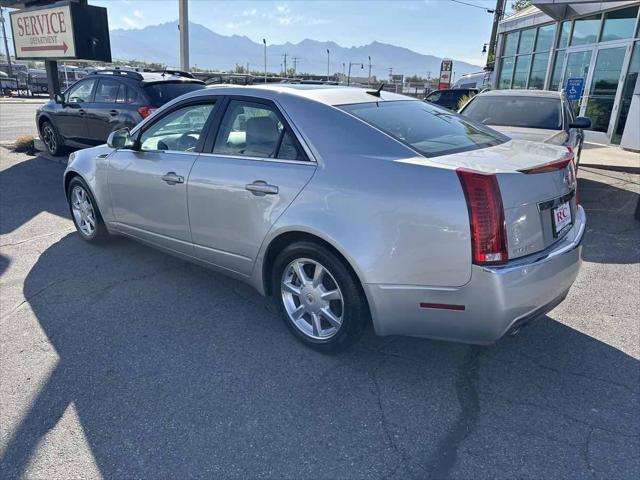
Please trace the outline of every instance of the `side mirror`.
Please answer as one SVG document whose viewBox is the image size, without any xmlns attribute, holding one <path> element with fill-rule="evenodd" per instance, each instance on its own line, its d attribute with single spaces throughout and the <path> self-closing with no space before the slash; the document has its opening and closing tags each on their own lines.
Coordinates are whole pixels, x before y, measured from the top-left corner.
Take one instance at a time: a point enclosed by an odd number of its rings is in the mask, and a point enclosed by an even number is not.
<svg viewBox="0 0 640 480">
<path fill-rule="evenodd" d="M 582 129 L 587 129 L 591 128 L 591 119 L 588 117 L 577 116 L 571 124 L 570 122 L 569 128 Z"/>
<path fill-rule="evenodd" d="M 134 138 L 132 137 L 128 128 L 122 128 L 112 132 L 109 136 L 107 140 L 107 146 L 111 148 L 117 149 L 122 148 L 133 148 L 135 144 Z"/>
<path fill-rule="evenodd" d="M 65 102 L 65 100 L 64 95 L 60 94 L 55 94 L 54 97 L 54 101 L 59 104 L 64 104 Z"/>
</svg>

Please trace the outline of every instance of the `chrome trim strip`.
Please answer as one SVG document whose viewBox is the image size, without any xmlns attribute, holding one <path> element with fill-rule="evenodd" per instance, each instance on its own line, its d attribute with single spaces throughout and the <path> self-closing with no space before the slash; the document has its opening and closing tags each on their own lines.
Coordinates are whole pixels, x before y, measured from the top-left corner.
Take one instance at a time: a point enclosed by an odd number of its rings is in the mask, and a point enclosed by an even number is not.
<svg viewBox="0 0 640 480">
<path fill-rule="evenodd" d="M 577 214 L 577 223 L 578 229 L 574 236 L 573 240 L 569 240 L 565 237 L 559 245 L 555 245 L 551 251 L 543 252 L 538 257 L 534 257 L 535 254 L 523 259 L 517 259 L 504 266 L 490 267 L 482 267 L 483 271 L 494 274 L 502 275 L 524 268 L 538 266 L 554 259 L 554 258 L 569 252 L 580 246 L 586 229 L 586 216 L 582 207 L 578 205 Z"/>
<path fill-rule="evenodd" d="M 281 163 L 294 164 L 311 166 L 316 167 L 317 165 L 315 161 L 308 161 L 290 160 L 267 158 L 246 156 L 228 155 L 224 154 L 204 153 L 200 153 L 199 156 L 215 157 L 228 158 L 241 160 L 256 161 L 266 162 Z"/>
</svg>

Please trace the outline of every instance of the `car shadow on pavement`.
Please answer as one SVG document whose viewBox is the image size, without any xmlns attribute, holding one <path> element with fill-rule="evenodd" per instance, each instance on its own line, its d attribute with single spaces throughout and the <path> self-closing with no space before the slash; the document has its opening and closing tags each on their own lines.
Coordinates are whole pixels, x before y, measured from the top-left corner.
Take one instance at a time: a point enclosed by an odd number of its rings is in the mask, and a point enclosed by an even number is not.
<svg viewBox="0 0 640 480">
<path fill-rule="evenodd" d="M 587 216 L 587 231 L 584 238 L 582 258 L 586 261 L 599 263 L 616 264 L 632 264 L 640 262 L 640 222 L 634 218 L 635 208 L 638 203 L 640 195 L 630 190 L 596 180 L 599 176 L 613 174 L 611 172 L 590 170 L 590 178 L 578 178 L 579 200 Z M 623 181 L 619 183 L 629 183 Z"/>
<path fill-rule="evenodd" d="M 2 201 L 0 205 L 0 216 L 2 220 L 0 224 L 0 234 L 5 235 L 14 231 L 43 212 L 47 212 L 64 217 L 68 216 L 68 209 L 66 205 L 62 182 L 62 170 L 60 165 L 38 157 L 34 157 L 27 160 L 14 164 L 8 168 L 0 171 L 0 192 L 2 192 Z"/>
<path fill-rule="evenodd" d="M 86 244 L 73 232 L 44 251 L 26 278 L 23 294 L 59 359 L 23 419 L 12 432 L 0 461 L 2 478 L 20 478 L 41 441 L 73 404 L 97 467 L 104 478 L 355 478 L 506 478 L 636 478 L 640 473 L 638 454 L 639 415 L 638 360 L 605 343 L 545 317 L 513 339 L 505 339 L 488 348 L 400 337 L 376 338 L 369 332 L 352 350 L 337 356 L 323 356 L 293 340 L 271 303 L 245 285 L 126 240 L 99 247 Z"/>
</svg>

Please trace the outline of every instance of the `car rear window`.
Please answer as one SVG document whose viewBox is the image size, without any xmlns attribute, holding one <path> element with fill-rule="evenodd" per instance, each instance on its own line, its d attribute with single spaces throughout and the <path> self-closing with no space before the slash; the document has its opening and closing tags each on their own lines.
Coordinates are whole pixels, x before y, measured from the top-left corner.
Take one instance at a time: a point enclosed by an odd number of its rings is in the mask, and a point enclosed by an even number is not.
<svg viewBox="0 0 640 480">
<path fill-rule="evenodd" d="M 337 106 L 341 109 L 359 118 L 414 149 L 425 156 L 431 157 L 478 149 L 497 145 L 508 141 L 507 137 L 484 126 L 464 118 L 457 114 L 424 102 L 408 100 L 403 101 L 362 103 Z"/>
<path fill-rule="evenodd" d="M 205 85 L 197 82 L 178 82 L 174 83 L 166 82 L 151 84 L 144 87 L 145 92 L 154 106 L 160 106 L 177 97 L 190 92 L 204 88 L 205 88 Z"/>
<path fill-rule="evenodd" d="M 562 112 L 560 99 L 536 97 L 508 96 L 491 96 L 477 96 L 462 112 L 463 115 L 483 124 L 497 126 L 506 126 L 558 130 L 562 129 Z"/>
</svg>

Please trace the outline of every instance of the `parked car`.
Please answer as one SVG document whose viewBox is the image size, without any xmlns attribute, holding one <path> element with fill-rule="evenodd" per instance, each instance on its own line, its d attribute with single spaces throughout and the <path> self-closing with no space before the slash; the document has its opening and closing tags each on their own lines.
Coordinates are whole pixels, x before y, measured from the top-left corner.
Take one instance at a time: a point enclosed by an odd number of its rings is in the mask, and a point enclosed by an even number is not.
<svg viewBox="0 0 640 480">
<path fill-rule="evenodd" d="M 591 120 L 586 117 L 575 117 L 571 106 L 564 93 L 555 91 L 527 90 L 494 90 L 484 92 L 476 96 L 461 109 L 459 113 L 478 122 L 489 126 L 512 138 L 539 142 L 570 147 L 575 152 L 576 164 L 578 165 L 584 139 L 584 134 L 583 130 L 591 127 Z"/>
<path fill-rule="evenodd" d="M 324 351 L 337 351 L 353 343 L 370 321 L 378 335 L 409 335 L 482 344 L 490 343 L 553 308 L 564 299 L 578 273 L 586 215 L 576 201 L 576 182 L 571 153 L 564 147 L 512 140 L 493 130 L 434 105 L 390 92 L 331 86 L 273 84 L 254 87 L 215 87 L 193 92 L 167 104 L 130 131 L 125 128 L 111 134 L 107 145 L 72 153 L 63 179 L 72 217 L 82 239 L 100 243 L 112 234 L 124 235 L 247 282 L 263 294 L 274 296 L 292 333 L 308 345 Z"/>
<path fill-rule="evenodd" d="M 425 101 L 454 111 L 458 111 L 460 100 L 465 97 L 472 97 L 478 94 L 478 89 L 472 88 L 461 88 L 457 89 L 451 89 L 437 90 L 432 92 L 425 97 Z"/>
<path fill-rule="evenodd" d="M 156 109 L 171 100 L 183 94 L 206 87 L 204 82 L 195 79 L 188 73 L 171 70 L 167 71 L 147 72 L 114 69 L 112 70 L 96 70 L 74 84 L 63 93 L 39 108 L 36 113 L 36 122 L 40 136 L 50 154 L 57 155 L 65 146 L 78 147 L 94 146 L 104 143 L 111 132 L 124 127 L 132 128 Z"/>
<path fill-rule="evenodd" d="M 493 80 L 493 71 L 481 71 L 479 72 L 471 73 L 460 76 L 456 81 L 453 87 L 454 89 L 465 88 L 474 88 L 480 90 L 489 88 L 492 84 Z"/>
</svg>

